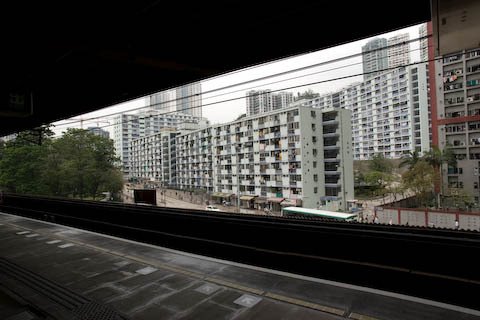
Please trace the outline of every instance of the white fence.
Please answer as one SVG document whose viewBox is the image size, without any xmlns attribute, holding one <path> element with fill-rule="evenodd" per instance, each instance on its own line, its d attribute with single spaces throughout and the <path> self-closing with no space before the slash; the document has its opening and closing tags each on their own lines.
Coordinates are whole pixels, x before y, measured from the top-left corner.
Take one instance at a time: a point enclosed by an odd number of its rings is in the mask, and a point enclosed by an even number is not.
<svg viewBox="0 0 480 320">
<path fill-rule="evenodd" d="M 456 221 L 458 221 L 458 229 L 471 230 L 480 231 L 480 213 L 457 211 L 445 211 L 425 209 L 397 208 L 389 207 L 376 207 L 374 211 L 377 218 L 378 223 L 387 224 L 418 226 L 424 226 L 456 229 Z"/>
</svg>

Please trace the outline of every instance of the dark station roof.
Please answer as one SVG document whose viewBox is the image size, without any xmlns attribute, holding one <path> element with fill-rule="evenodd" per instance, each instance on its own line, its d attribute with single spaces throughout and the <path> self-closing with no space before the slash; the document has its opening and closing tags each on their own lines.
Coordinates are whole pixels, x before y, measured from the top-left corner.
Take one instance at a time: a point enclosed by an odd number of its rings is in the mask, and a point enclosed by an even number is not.
<svg viewBox="0 0 480 320">
<path fill-rule="evenodd" d="M 373 1 L 251 1 L 160 1 L 146 0 L 124 1 L 84 1 L 16 1 L 7 8 L 2 3 L 2 98 L 0 106 L 0 136 L 42 124 L 81 114 L 163 90 L 260 63 L 317 50 L 375 35 L 431 20 L 430 1 L 403 1 L 399 2 Z M 12 93 L 32 97 L 33 114 L 26 116 L 8 114 Z"/>
</svg>

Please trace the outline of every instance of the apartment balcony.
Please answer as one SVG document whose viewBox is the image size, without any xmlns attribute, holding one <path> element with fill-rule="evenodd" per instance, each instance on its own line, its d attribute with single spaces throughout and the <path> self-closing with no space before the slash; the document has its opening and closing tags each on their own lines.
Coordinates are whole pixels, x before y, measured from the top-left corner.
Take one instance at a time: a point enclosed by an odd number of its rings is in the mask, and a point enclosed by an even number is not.
<svg viewBox="0 0 480 320">
<path fill-rule="evenodd" d="M 299 142 L 292 142 L 288 143 L 288 148 L 291 149 L 297 149 L 301 148 L 301 143 Z"/>
<path fill-rule="evenodd" d="M 240 160 L 240 164 L 248 164 L 253 163 L 254 159 L 252 158 L 245 158 Z"/>
<path fill-rule="evenodd" d="M 295 174 L 293 175 L 302 174 L 302 170 L 299 168 L 295 169 L 289 169 L 288 172 L 290 174 Z"/>
<path fill-rule="evenodd" d="M 265 162 L 270 163 L 274 163 L 275 161 L 275 157 L 265 157 Z"/>
<path fill-rule="evenodd" d="M 340 121 L 336 118 L 332 119 L 329 119 L 322 121 L 322 124 L 325 125 L 338 124 L 339 122 Z"/>
<path fill-rule="evenodd" d="M 334 188 L 341 187 L 341 183 L 337 182 L 338 183 L 325 183 L 325 187 L 328 188 Z"/>
<path fill-rule="evenodd" d="M 265 139 L 273 139 L 274 137 L 274 133 L 267 133 L 269 134 L 265 134 Z"/>
<path fill-rule="evenodd" d="M 290 180 L 289 183 L 290 188 L 302 188 L 303 184 L 302 181 L 294 181 Z"/>
<path fill-rule="evenodd" d="M 266 186 L 269 187 L 281 187 L 283 186 L 282 181 L 278 181 L 272 180 L 274 181 L 270 180 L 272 181 L 266 181 Z"/>
<path fill-rule="evenodd" d="M 300 155 L 289 155 L 288 157 L 288 161 L 293 162 L 301 161 L 302 160 L 302 156 Z"/>
<path fill-rule="evenodd" d="M 335 170 L 328 170 L 324 171 L 324 175 L 329 176 L 340 175 L 341 173 L 342 172 L 337 169 L 333 169 Z"/>
<path fill-rule="evenodd" d="M 331 137 L 339 136 L 340 134 L 340 130 L 338 128 L 335 130 L 324 130 L 323 132 L 323 136 L 324 138 Z"/>
<path fill-rule="evenodd" d="M 338 156 L 334 158 L 324 158 L 324 162 L 328 163 L 335 162 L 340 162 L 341 160 L 340 155 L 336 155 Z"/>
<path fill-rule="evenodd" d="M 339 149 L 340 147 L 340 142 L 335 143 L 337 144 L 331 145 L 324 145 L 323 149 L 326 150 L 330 150 Z"/>
<path fill-rule="evenodd" d="M 299 135 L 300 135 L 300 130 L 299 128 L 297 129 L 288 129 L 288 136 Z"/>
<path fill-rule="evenodd" d="M 251 180 L 243 180 L 241 181 L 241 185 L 246 186 L 251 186 L 255 185 L 255 181 L 253 179 Z"/>
</svg>

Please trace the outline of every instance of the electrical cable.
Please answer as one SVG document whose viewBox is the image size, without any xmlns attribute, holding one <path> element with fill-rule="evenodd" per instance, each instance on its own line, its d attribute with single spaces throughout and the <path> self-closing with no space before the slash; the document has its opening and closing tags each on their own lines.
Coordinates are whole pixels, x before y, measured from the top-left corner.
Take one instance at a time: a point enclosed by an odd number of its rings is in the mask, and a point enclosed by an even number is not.
<svg viewBox="0 0 480 320">
<path fill-rule="evenodd" d="M 399 46 L 431 37 L 431 35 L 421 37 L 385 47 L 351 55 L 319 63 L 282 72 L 271 75 L 258 78 L 226 86 L 197 94 L 190 95 L 183 97 L 162 102 L 158 104 L 151 105 L 134 108 L 128 111 L 124 111 L 113 113 L 106 115 L 93 117 L 60 124 L 57 126 L 64 126 L 83 121 L 83 122 L 125 113 L 153 107 L 157 105 L 166 104 L 194 97 L 196 97 L 223 90 L 243 85 L 276 77 L 294 72 L 297 72 L 313 68 L 324 65 L 341 61 L 352 58 L 361 56 L 364 54 L 387 49 L 392 47 Z M 315 74 L 337 70 L 337 68 L 344 68 L 360 64 L 360 63 L 351 64 L 339 67 L 328 70 L 324 70 L 313 73 L 307 75 L 299 76 L 300 77 L 310 76 Z M 238 90 L 230 93 L 224 93 L 216 96 L 231 94 L 240 91 Z M 297 77 L 278 81 L 281 82 L 296 79 Z M 422 48 L 418 49 L 409 50 L 408 53 L 419 50 Z M 381 72 L 389 69 L 385 69 L 376 71 L 374 72 Z M 338 79 L 332 79 L 332 81 L 336 81 Z M 209 97 L 207 99 L 215 97 L 215 96 Z M 399 53 L 398 55 L 405 54 L 403 53 Z M 265 84 L 262 86 L 269 85 L 270 84 Z M 275 81 L 271 84 L 277 83 Z M 220 102 L 227 102 L 229 100 Z"/>
</svg>

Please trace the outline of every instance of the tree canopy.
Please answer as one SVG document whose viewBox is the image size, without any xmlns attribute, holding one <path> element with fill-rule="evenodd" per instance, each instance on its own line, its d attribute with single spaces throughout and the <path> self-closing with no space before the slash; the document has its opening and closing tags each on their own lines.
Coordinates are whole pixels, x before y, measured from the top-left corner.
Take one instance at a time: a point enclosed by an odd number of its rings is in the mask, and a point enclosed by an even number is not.
<svg viewBox="0 0 480 320">
<path fill-rule="evenodd" d="M 77 129 L 68 129 L 64 135 L 57 139 L 52 139 L 49 131 L 43 131 L 39 137 L 29 132 L 19 134 L 15 140 L 6 144 L 0 148 L 0 186 L 11 192 L 82 198 L 88 197 L 95 199 L 103 192 L 109 192 L 113 194 L 121 190 L 123 182 L 121 172 L 115 165 L 116 159 L 112 140 L 95 135 L 87 130 Z"/>
</svg>

